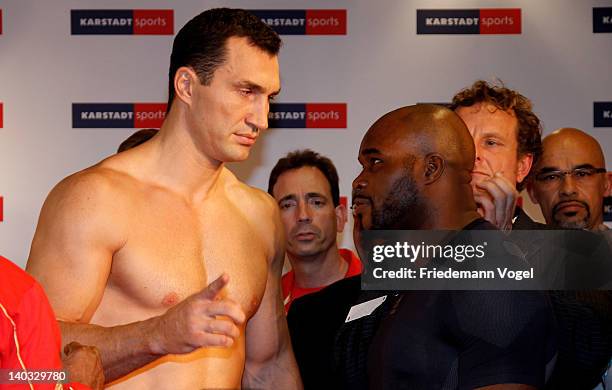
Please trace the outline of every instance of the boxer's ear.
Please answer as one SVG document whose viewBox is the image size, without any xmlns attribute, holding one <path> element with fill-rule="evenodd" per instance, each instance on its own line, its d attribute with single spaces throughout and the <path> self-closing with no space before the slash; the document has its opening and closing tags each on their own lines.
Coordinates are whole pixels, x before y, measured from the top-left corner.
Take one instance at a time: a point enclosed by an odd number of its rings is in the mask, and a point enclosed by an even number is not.
<svg viewBox="0 0 612 390">
<path fill-rule="evenodd" d="M 435 153 L 431 153 L 425 156 L 424 163 L 425 164 L 423 177 L 424 179 L 424 184 L 430 184 L 436 182 L 442 175 L 445 169 L 445 161 L 443 157 L 439 154 Z"/>
<path fill-rule="evenodd" d="M 193 69 L 189 67 L 183 66 L 178 69 L 175 74 L 174 80 L 174 84 L 175 94 L 176 98 L 180 100 L 189 106 L 191 105 L 192 100 L 194 91 L 194 87 L 199 83 L 199 79 L 197 75 Z"/>
</svg>

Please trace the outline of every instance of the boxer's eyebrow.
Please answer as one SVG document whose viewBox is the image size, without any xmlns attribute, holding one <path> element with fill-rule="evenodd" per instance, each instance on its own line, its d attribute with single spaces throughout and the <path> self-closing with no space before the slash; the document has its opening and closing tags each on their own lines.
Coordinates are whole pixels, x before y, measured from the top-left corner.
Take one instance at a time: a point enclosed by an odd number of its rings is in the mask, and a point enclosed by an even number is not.
<svg viewBox="0 0 612 390">
<path fill-rule="evenodd" d="M 256 83 L 247 80 L 243 80 L 238 82 L 237 85 L 240 88 L 246 88 L 251 90 L 257 93 L 265 93 L 265 88 L 262 86 Z M 280 92 L 280 87 L 278 90 L 270 92 L 268 96 L 273 97 L 277 96 Z"/>
<path fill-rule="evenodd" d="M 363 155 L 380 154 L 381 154 L 381 151 L 379 149 L 375 148 L 366 148 L 360 153 Z"/>
</svg>

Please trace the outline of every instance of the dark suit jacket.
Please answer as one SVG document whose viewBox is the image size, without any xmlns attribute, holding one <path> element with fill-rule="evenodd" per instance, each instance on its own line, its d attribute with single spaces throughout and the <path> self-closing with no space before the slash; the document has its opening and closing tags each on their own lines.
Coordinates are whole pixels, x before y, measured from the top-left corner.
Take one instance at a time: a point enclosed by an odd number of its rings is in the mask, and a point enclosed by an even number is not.
<svg viewBox="0 0 612 390">
<path fill-rule="evenodd" d="M 548 291 L 549 298 L 554 312 L 557 330 L 557 360 L 551 376 L 545 388 L 549 390 L 591 390 L 598 384 L 612 357 L 612 291 Z M 516 214 L 517 218 L 513 224 L 513 230 L 552 230 L 552 227 L 533 221 L 521 208 L 517 208 Z M 576 232 L 585 236 L 581 242 L 568 243 L 569 248 L 583 252 L 594 246 L 600 245 L 603 238 L 592 235 L 587 232 Z M 538 251 L 543 235 L 520 236 L 524 240 L 517 244 L 527 253 Z M 556 252 L 557 261 L 563 261 L 562 250 Z M 589 248 L 578 248 L 581 244 L 589 246 Z"/>
</svg>

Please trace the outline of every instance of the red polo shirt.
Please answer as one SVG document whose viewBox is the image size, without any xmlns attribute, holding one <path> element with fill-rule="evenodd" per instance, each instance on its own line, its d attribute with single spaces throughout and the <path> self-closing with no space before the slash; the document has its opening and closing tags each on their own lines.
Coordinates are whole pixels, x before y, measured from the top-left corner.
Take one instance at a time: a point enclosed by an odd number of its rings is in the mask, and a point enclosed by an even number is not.
<svg viewBox="0 0 612 390">
<path fill-rule="evenodd" d="M 51 307 L 41 286 L 27 273 L 4 257 L 0 256 L 0 368 L 14 370 L 61 370 L 62 364 L 60 357 L 61 337 L 58 325 Z M 8 378 L 1 378 L 0 389 L 29 389 L 28 384 L 9 384 Z M 56 389 L 56 383 L 33 383 L 32 388 L 36 390 Z M 91 389 L 86 386 L 72 383 L 63 385 L 63 389 Z"/>
<path fill-rule="evenodd" d="M 301 288 L 295 285 L 295 275 L 293 269 L 282 276 L 282 288 L 285 311 L 287 313 L 293 300 L 298 298 L 304 295 L 316 292 L 327 286 L 322 286 L 311 288 Z M 338 250 L 341 258 L 348 262 L 348 268 L 344 278 L 346 278 L 360 274 L 362 269 L 362 264 L 358 257 L 351 251 L 347 249 L 342 248 Z"/>
</svg>

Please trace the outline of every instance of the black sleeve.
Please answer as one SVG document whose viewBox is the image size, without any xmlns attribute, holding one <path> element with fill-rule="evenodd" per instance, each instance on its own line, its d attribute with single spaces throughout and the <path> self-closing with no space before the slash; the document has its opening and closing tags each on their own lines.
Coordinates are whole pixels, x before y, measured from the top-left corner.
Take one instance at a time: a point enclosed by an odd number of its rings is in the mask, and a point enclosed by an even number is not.
<svg viewBox="0 0 612 390">
<path fill-rule="evenodd" d="M 458 366 L 458 390 L 468 390 L 489 385 L 508 383 L 524 384 L 542 388 L 544 384 L 546 364 L 551 357 L 554 346 L 552 311 L 543 293 L 532 291 L 464 291 L 448 294 L 450 314 L 446 326 L 448 330 L 457 341 L 460 348 Z"/>
</svg>

